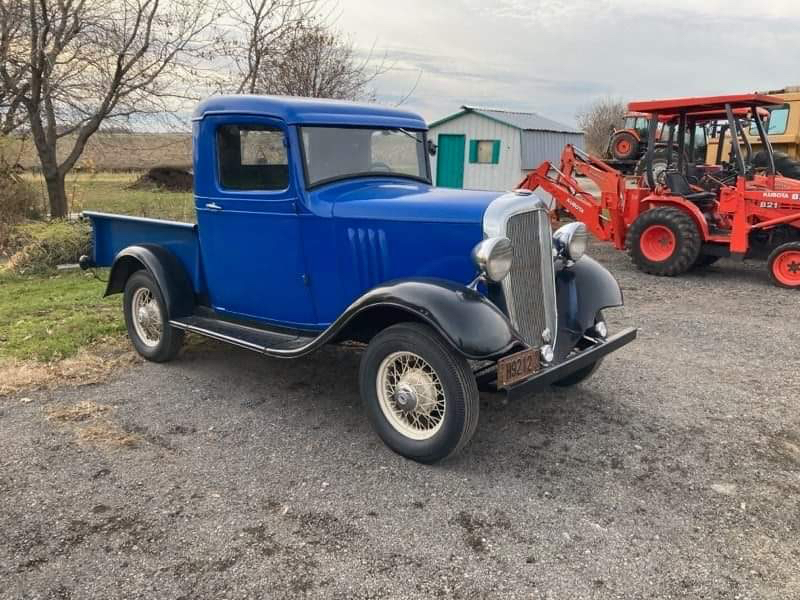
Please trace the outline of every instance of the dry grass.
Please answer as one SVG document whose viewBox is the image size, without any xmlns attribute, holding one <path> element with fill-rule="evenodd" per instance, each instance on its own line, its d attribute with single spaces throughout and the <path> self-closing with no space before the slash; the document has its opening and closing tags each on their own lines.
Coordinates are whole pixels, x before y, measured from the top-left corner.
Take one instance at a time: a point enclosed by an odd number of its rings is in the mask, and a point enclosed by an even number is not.
<svg viewBox="0 0 800 600">
<path fill-rule="evenodd" d="M 109 379 L 116 370 L 131 364 L 138 360 L 125 339 L 119 338 L 110 338 L 81 350 L 73 357 L 51 362 L 40 362 L 32 360 L 9 360 L 0 365 L 0 397 L 14 395 L 24 390 L 50 388 L 72 385 L 76 386 L 100 383 Z"/>
<path fill-rule="evenodd" d="M 109 406 L 99 404 L 89 401 L 84 401 L 74 405 L 60 406 L 51 408 L 46 411 L 48 420 L 55 420 L 61 422 L 69 422 L 74 423 L 86 421 L 110 410 Z"/>
<path fill-rule="evenodd" d="M 107 420 L 98 420 L 95 424 L 84 427 L 79 427 L 77 431 L 77 436 L 80 441 L 96 445 L 103 446 L 134 448 L 140 445 L 143 440 L 139 435 L 126 431 L 117 424 Z"/>
<path fill-rule="evenodd" d="M 191 165 L 191 133 L 99 133 L 92 136 L 78 164 L 78 168 L 102 171 L 107 170 L 145 170 L 151 167 L 161 165 Z M 31 140 L 10 139 L 6 140 L 5 156 L 11 163 L 17 162 L 26 169 L 39 168 L 39 162 L 36 152 Z M 59 139 L 58 148 L 59 156 L 67 153 L 74 143 L 74 135 Z"/>
<path fill-rule="evenodd" d="M 61 405 L 49 408 L 45 411 L 46 419 L 70 428 L 80 441 L 100 446 L 134 448 L 143 441 L 141 437 L 124 429 L 107 417 L 113 408 L 90 401 L 83 401 L 70 405 Z"/>
</svg>

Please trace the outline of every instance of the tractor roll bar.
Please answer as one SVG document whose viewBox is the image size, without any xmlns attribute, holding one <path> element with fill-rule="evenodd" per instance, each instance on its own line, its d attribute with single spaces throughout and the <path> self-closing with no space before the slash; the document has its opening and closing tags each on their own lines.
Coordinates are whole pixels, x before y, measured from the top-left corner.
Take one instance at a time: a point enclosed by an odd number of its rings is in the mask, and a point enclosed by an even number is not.
<svg viewBox="0 0 800 600">
<path fill-rule="evenodd" d="M 774 176 L 776 172 L 773 150 L 763 123 L 756 112 L 756 108 L 755 105 L 752 109 L 756 125 L 760 140 L 767 154 L 768 160 L 768 174 Z"/>
<path fill-rule="evenodd" d="M 739 144 L 740 130 L 740 125 L 735 117 L 730 103 L 725 103 L 725 109 L 731 130 L 731 149 L 733 151 L 739 173 L 744 177 L 746 174 L 746 169 Z"/>
</svg>

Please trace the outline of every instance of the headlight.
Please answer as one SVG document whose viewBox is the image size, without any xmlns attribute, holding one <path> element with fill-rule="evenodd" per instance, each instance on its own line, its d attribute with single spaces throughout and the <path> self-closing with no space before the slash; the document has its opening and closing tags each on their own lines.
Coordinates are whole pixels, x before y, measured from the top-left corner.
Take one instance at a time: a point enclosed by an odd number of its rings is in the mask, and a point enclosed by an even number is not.
<svg viewBox="0 0 800 600">
<path fill-rule="evenodd" d="M 570 260 L 577 261 L 584 255 L 587 246 L 588 236 L 586 227 L 583 223 L 577 222 L 573 222 L 559 228 L 553 235 L 553 237 L 558 253 Z"/>
<path fill-rule="evenodd" d="M 481 273 L 489 280 L 493 282 L 500 282 L 508 273 L 511 267 L 513 255 L 512 245 L 509 239 L 505 237 L 496 237 L 487 239 L 477 244 L 473 249 L 471 255 L 474 263 Z"/>
</svg>

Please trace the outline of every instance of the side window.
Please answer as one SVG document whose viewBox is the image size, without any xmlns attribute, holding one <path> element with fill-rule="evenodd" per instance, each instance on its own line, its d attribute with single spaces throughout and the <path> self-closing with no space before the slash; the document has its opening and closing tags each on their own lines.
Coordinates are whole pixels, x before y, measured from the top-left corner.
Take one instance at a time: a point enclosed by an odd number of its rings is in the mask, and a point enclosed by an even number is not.
<svg viewBox="0 0 800 600">
<path fill-rule="evenodd" d="M 272 191 L 287 189 L 289 182 L 288 160 L 283 131 L 259 125 L 245 125 L 227 124 L 219 127 L 217 131 L 217 146 L 219 181 L 221 187 L 234 190 L 253 190 Z"/>
<path fill-rule="evenodd" d="M 769 125 L 767 132 L 768 135 L 781 135 L 785 133 L 787 129 L 788 120 L 790 107 L 787 105 L 770 110 Z M 751 123 L 750 132 L 753 135 L 759 135 L 755 123 Z"/>
<path fill-rule="evenodd" d="M 469 163 L 490 164 L 498 164 L 501 144 L 500 140 L 470 140 L 469 159 Z"/>
</svg>

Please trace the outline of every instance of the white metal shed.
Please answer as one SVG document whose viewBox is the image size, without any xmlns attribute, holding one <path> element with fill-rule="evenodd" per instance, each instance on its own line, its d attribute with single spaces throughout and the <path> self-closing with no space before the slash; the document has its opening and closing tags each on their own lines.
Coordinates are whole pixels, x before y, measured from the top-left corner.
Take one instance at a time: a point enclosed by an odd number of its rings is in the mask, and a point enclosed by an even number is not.
<svg viewBox="0 0 800 600">
<path fill-rule="evenodd" d="M 429 137 L 437 146 L 437 153 L 432 159 L 432 169 L 436 186 L 485 190 L 512 190 L 524 177 L 527 171 L 534 169 L 546 159 L 558 164 L 563 147 L 568 143 L 584 149 L 584 134 L 575 128 L 555 122 L 535 113 L 476 107 L 464 105 L 460 111 L 430 124 Z"/>
</svg>

